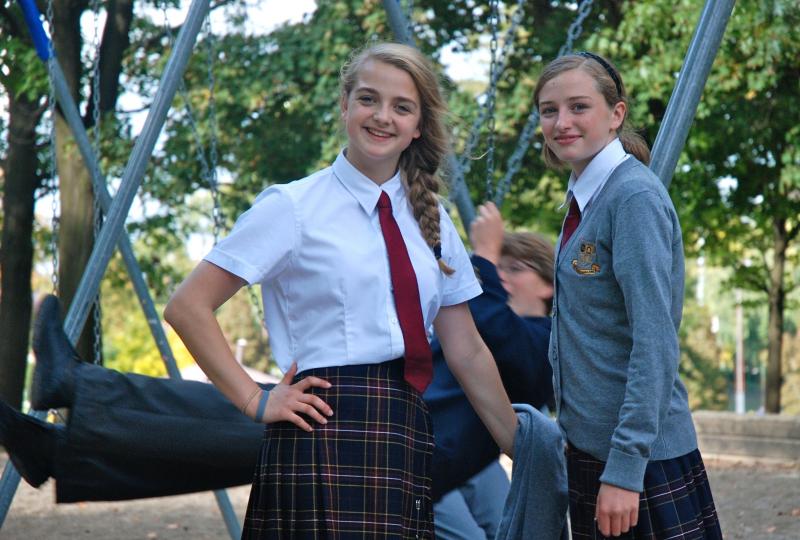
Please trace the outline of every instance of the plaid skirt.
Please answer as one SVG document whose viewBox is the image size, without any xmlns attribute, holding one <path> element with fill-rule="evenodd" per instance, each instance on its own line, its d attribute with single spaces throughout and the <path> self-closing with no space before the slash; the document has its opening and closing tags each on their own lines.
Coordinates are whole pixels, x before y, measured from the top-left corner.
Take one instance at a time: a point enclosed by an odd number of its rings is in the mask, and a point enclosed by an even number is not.
<svg viewBox="0 0 800 540">
<path fill-rule="evenodd" d="M 704 465 L 699 451 L 695 450 L 685 455 L 671 459 L 649 462 L 645 470 L 644 489 L 640 496 L 637 526 L 613 540 L 722 540 L 722 534 Z M 605 463 L 570 445 L 566 451 L 570 500 L 569 505 L 572 540 L 593 540 L 606 538 L 600 533 L 594 520 L 596 500 Z"/>
<path fill-rule="evenodd" d="M 335 412 L 324 426 L 308 420 L 314 429 L 309 434 L 288 422 L 267 425 L 243 528 L 242 539 L 344 539 L 367 538 L 395 539 L 406 538 L 433 539 L 433 523 L 430 464 L 434 445 L 430 415 L 420 395 L 403 378 L 403 363 L 401 359 L 379 364 L 321 368 L 304 371 L 294 381 L 313 375 L 326 379 L 332 385 L 330 389 L 314 388 L 310 391 L 321 397 Z"/>
</svg>

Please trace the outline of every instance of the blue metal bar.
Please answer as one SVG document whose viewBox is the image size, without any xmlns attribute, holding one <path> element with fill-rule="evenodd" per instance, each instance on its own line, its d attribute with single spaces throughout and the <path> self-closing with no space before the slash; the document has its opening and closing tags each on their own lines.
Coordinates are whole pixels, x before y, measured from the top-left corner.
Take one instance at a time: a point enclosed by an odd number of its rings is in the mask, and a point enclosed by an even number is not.
<svg viewBox="0 0 800 540">
<path fill-rule="evenodd" d="M 685 144 L 704 87 L 718 50 L 735 2 L 735 0 L 708 0 L 705 4 L 689 47 L 659 130 L 653 146 L 650 167 L 666 186 L 669 187 L 682 149 Z"/>
<path fill-rule="evenodd" d="M 52 52 L 50 41 L 45 32 L 41 20 L 41 15 L 34 1 L 35 0 L 17 0 L 23 12 L 26 23 L 30 31 L 33 42 L 38 55 L 45 63 L 50 59 Z"/>
</svg>

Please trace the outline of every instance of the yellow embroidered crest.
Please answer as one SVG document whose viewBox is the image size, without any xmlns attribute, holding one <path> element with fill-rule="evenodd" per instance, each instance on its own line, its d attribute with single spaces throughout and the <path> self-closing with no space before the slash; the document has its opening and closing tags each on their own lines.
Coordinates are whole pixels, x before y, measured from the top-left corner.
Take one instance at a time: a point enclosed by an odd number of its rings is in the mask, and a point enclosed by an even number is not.
<svg viewBox="0 0 800 540">
<path fill-rule="evenodd" d="M 577 259 L 572 259 L 572 267 L 578 274 L 585 275 L 593 275 L 600 271 L 600 265 L 596 263 L 596 247 L 593 243 L 582 241 L 580 244 L 580 253 Z"/>
</svg>

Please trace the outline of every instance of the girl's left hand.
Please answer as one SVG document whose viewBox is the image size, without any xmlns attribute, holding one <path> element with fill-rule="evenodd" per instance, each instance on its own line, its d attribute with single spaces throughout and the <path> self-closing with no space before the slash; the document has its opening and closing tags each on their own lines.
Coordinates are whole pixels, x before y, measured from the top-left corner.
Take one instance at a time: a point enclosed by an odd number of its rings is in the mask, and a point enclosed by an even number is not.
<svg viewBox="0 0 800 540">
<path fill-rule="evenodd" d="M 638 513 L 640 494 L 637 492 L 602 483 L 597 497 L 595 517 L 599 531 L 605 536 L 619 536 L 623 533 L 627 533 L 631 528 L 636 526 L 638 522 Z"/>
<path fill-rule="evenodd" d="M 263 417 L 262 422 L 267 423 L 282 421 L 289 421 L 306 431 L 312 432 L 312 428 L 299 413 L 306 415 L 320 424 L 326 424 L 327 420 L 323 414 L 327 416 L 334 415 L 332 410 L 320 397 L 306 392 L 313 387 L 330 388 L 331 384 L 323 379 L 313 376 L 307 377 L 294 384 L 290 384 L 298 370 L 297 365 L 295 361 L 281 380 L 271 391 Z"/>
</svg>

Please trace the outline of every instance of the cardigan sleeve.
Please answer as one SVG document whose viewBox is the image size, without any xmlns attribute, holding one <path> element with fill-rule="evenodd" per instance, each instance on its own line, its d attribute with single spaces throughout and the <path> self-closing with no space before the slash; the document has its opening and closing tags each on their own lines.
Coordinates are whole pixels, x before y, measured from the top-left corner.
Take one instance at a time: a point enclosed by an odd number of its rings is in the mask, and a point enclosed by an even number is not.
<svg viewBox="0 0 800 540">
<path fill-rule="evenodd" d="M 678 369 L 679 352 L 678 339 L 672 312 L 673 283 L 671 275 L 676 218 L 670 206 L 655 191 L 641 191 L 631 195 L 618 206 L 614 220 L 613 247 L 613 270 L 622 293 L 631 333 L 632 345 L 628 365 L 624 397 L 613 434 L 606 466 L 600 480 L 605 483 L 634 491 L 641 491 L 645 469 L 653 446 L 669 406 L 671 394 Z"/>
</svg>

